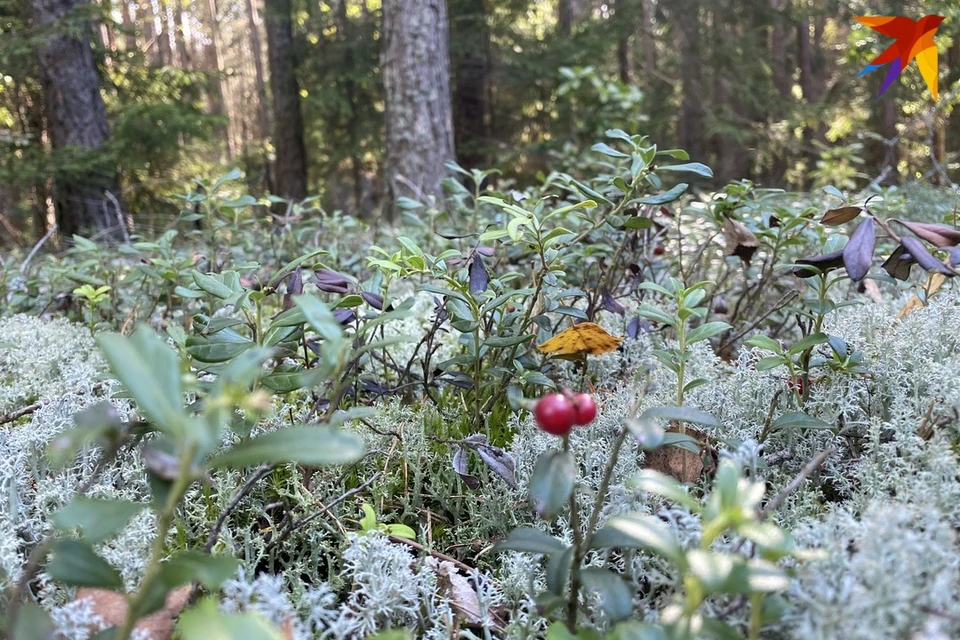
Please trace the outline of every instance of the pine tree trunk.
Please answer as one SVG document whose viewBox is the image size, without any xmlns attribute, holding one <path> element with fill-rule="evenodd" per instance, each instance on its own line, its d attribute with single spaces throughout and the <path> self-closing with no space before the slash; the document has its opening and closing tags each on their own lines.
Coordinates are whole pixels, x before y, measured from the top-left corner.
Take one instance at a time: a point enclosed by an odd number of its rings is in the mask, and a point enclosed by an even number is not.
<svg viewBox="0 0 960 640">
<path fill-rule="evenodd" d="M 704 93 L 701 70 L 702 60 L 700 42 L 699 2 L 695 0 L 676 0 L 673 7 L 674 19 L 680 31 L 679 46 L 681 50 L 680 57 L 680 78 L 683 91 L 680 108 L 678 128 L 678 135 L 681 147 L 687 151 L 692 159 L 699 161 L 705 161 L 705 124 Z"/>
<path fill-rule="evenodd" d="M 568 35 L 572 32 L 574 26 L 586 18 L 589 12 L 589 10 L 586 4 L 586 0 L 559 0 L 558 5 L 558 29 L 561 34 Z"/>
<path fill-rule="evenodd" d="M 618 71 L 621 82 L 628 84 L 632 82 L 631 48 L 631 35 L 635 30 L 635 17 L 631 0 L 615 0 L 615 13 L 618 24 L 618 30 L 621 35 L 618 39 L 617 56 Z"/>
<path fill-rule="evenodd" d="M 489 54 L 490 37 L 484 0 L 460 0 L 449 3 L 451 10 L 451 42 L 457 43 L 456 53 L 451 52 L 455 73 L 454 103 L 453 110 L 456 154 L 461 164 L 467 168 L 482 168 L 487 164 L 488 158 L 485 150 L 490 140 L 488 100 L 490 64 Z"/>
<path fill-rule="evenodd" d="M 137 51 L 136 30 L 137 32 L 136 24 L 130 9 L 130 2 L 122 0 L 121 5 L 122 21 L 124 33 L 125 52 L 132 53 Z"/>
<path fill-rule="evenodd" d="M 441 181 L 445 174 L 444 162 L 455 159 L 448 57 L 448 30 L 445 0 L 391 0 L 383 5 L 382 61 L 386 118 L 386 179 L 388 215 L 392 216 L 393 205 L 401 195 L 423 201 L 430 195 L 442 199 Z"/>
<path fill-rule="evenodd" d="M 260 35 L 259 19 L 258 12 L 253 0 L 246 0 L 246 7 L 255 74 L 255 84 L 258 102 L 257 106 L 258 124 L 260 128 L 260 139 L 266 139 L 270 133 L 270 125 L 268 113 L 267 94 L 263 60 L 262 43 Z"/>
<path fill-rule="evenodd" d="M 226 82 L 223 77 L 224 68 L 220 51 L 220 37 L 218 12 L 216 0 L 207 0 L 206 5 L 208 22 L 210 30 L 210 42 L 205 48 L 204 54 L 205 60 L 205 67 L 211 76 L 210 93 L 211 110 L 213 114 L 225 117 L 227 122 L 222 129 L 228 161 L 232 163 L 236 154 L 231 133 L 231 122 L 229 108 L 229 99 Z M 203 0 L 200 0 L 200 5 L 204 4 Z"/>
<path fill-rule="evenodd" d="M 159 0 L 158 3 L 156 16 L 161 28 L 157 33 L 157 44 L 159 53 L 159 57 L 162 65 L 173 65 L 169 28 L 169 24 L 166 3 L 164 0 Z"/>
<path fill-rule="evenodd" d="M 173 0 L 173 13 L 174 37 L 180 68 L 188 70 L 192 68 L 192 58 L 187 44 L 183 18 L 183 7 L 182 0 Z"/>
<path fill-rule="evenodd" d="M 54 198 L 58 225 L 61 233 L 67 236 L 83 231 L 102 233 L 111 238 L 122 239 L 127 234 L 123 217 L 108 192 L 120 201 L 115 168 L 105 150 L 109 137 L 106 113 L 100 89 L 100 81 L 90 44 L 91 26 L 87 24 L 68 34 L 51 32 L 41 39 L 36 50 L 45 99 L 50 139 L 54 151 L 74 146 L 85 152 L 82 157 L 70 163 L 78 169 L 60 171 L 56 177 Z M 33 23 L 39 30 L 50 27 L 78 8 L 83 0 L 32 0 Z"/>
<path fill-rule="evenodd" d="M 300 102 L 300 91 L 296 76 L 296 66 L 291 18 L 291 0 L 265 0 L 265 20 L 269 54 L 270 82 L 273 98 L 274 145 L 276 152 L 276 163 L 274 174 L 276 195 L 296 200 L 306 198 L 307 187 L 306 156 L 303 136 L 304 130 Z"/>
<path fill-rule="evenodd" d="M 145 42 L 145 46 L 144 51 L 146 59 L 149 64 L 156 65 L 162 64 L 155 22 L 155 15 L 153 11 L 151 0 L 142 0 L 137 7 L 137 14 L 140 21 L 142 31 Z"/>
</svg>

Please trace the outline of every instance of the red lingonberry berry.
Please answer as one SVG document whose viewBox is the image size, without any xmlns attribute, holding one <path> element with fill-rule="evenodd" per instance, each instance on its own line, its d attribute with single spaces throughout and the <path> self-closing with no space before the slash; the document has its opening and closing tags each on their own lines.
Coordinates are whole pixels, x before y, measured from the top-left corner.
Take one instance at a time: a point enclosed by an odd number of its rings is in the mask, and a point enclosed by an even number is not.
<svg viewBox="0 0 960 640">
<path fill-rule="evenodd" d="M 659 256 L 664 254 L 665 250 L 663 246 L 659 245 L 655 247 L 653 251 L 654 255 L 655 255 Z"/>
<path fill-rule="evenodd" d="M 571 429 L 574 424 L 576 416 L 576 411 L 573 404 L 564 394 L 554 393 L 542 397 L 536 404 L 534 410 L 535 421 L 540 429 L 551 434 L 561 436 L 566 435 Z"/>
<path fill-rule="evenodd" d="M 574 423 L 579 426 L 583 426 L 592 422 L 597 417 L 597 406 L 592 396 L 586 393 L 580 393 L 575 395 L 573 401 L 575 412 Z"/>
<path fill-rule="evenodd" d="M 788 380 L 788 388 L 792 391 L 795 387 L 797 392 L 801 397 L 804 393 L 804 383 L 803 378 L 797 376 L 796 378 Z"/>
</svg>

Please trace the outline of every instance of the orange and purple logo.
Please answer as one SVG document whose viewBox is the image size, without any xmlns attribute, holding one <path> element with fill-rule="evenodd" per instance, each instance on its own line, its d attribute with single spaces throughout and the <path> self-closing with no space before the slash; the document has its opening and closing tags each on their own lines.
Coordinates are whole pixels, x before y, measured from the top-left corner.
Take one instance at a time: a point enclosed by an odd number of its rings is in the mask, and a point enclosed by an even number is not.
<svg viewBox="0 0 960 640">
<path fill-rule="evenodd" d="M 894 42 L 859 73 L 858 77 L 887 64 L 891 65 L 878 95 L 882 94 L 915 57 L 922 76 L 934 99 L 938 102 L 938 54 L 933 38 L 940 24 L 945 18 L 935 15 L 928 15 L 917 21 L 901 16 L 855 16 L 855 20 L 871 28 L 882 35 L 895 38 Z"/>
</svg>

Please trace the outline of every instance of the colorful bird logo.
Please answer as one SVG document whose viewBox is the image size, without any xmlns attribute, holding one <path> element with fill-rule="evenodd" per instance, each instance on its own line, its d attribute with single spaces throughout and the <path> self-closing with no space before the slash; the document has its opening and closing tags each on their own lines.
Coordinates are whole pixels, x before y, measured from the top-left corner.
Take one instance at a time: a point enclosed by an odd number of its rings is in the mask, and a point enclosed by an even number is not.
<svg viewBox="0 0 960 640">
<path fill-rule="evenodd" d="M 912 60 L 916 58 L 921 74 L 932 94 L 934 100 L 938 101 L 938 54 L 933 38 L 940 24 L 945 18 L 935 15 L 928 15 L 917 21 L 901 16 L 855 16 L 856 20 L 883 35 L 897 39 L 888 48 L 859 73 L 858 77 L 889 63 L 892 65 L 877 96 L 882 95 Z"/>
</svg>

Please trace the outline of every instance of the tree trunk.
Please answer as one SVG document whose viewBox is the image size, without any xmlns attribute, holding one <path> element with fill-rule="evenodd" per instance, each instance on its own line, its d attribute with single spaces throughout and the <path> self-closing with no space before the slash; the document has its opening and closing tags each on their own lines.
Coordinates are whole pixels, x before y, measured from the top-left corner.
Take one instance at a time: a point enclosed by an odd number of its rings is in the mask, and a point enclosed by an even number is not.
<svg viewBox="0 0 960 640">
<path fill-rule="evenodd" d="M 303 136 L 304 130 L 300 102 L 300 91 L 296 76 L 296 66 L 291 18 L 291 0 L 265 0 L 265 20 L 268 45 L 270 73 L 270 84 L 273 96 L 274 145 L 276 152 L 276 163 L 274 175 L 276 195 L 296 200 L 306 198 L 307 187 L 306 156 Z"/>
<path fill-rule="evenodd" d="M 267 95 L 266 84 L 263 61 L 258 12 L 253 0 L 246 0 L 246 8 L 250 34 L 250 41 L 255 71 L 255 84 L 258 103 L 257 107 L 258 123 L 260 130 L 260 139 L 266 139 L 270 134 L 270 126 L 268 114 Z"/>
<path fill-rule="evenodd" d="M 455 66 L 454 104 L 453 109 L 456 154 L 461 164 L 468 168 L 483 168 L 489 160 L 486 151 L 490 138 L 488 97 L 490 65 L 489 59 L 490 37 L 484 0 L 458 0 L 449 4 L 451 11 L 451 42 L 456 43 L 456 50 L 450 54 Z"/>
<path fill-rule="evenodd" d="M 158 1 L 156 18 L 160 25 L 157 35 L 157 44 L 161 65 L 173 65 L 170 39 L 168 13 L 165 0 Z"/>
<path fill-rule="evenodd" d="M 180 68 L 188 70 L 192 68 L 192 61 L 189 49 L 187 43 L 183 19 L 183 7 L 182 0 L 173 0 L 173 15 L 174 37 Z"/>
<path fill-rule="evenodd" d="M 72 156 L 71 166 L 83 168 L 62 170 L 56 175 L 55 196 L 57 220 L 61 233 L 68 236 L 83 230 L 103 233 L 114 239 L 124 238 L 126 233 L 125 221 L 117 207 L 119 192 L 116 177 L 116 169 L 105 149 L 109 136 L 105 107 L 100 90 L 100 82 L 90 44 L 90 25 L 86 24 L 68 34 L 52 32 L 41 39 L 36 51 L 44 91 L 50 139 L 55 152 L 70 147 L 80 152 L 80 158 Z M 33 25 L 42 30 L 52 26 L 74 10 L 81 9 L 82 0 L 32 0 Z"/>
<path fill-rule="evenodd" d="M 224 70 L 220 49 L 219 20 L 216 0 L 207 0 L 206 5 L 208 22 L 210 30 L 210 43 L 206 45 L 204 50 L 205 66 L 211 77 L 210 94 L 211 110 L 213 114 L 224 117 L 226 122 L 221 131 L 225 141 L 228 162 L 233 162 L 235 151 L 231 131 L 231 123 L 229 109 L 229 97 L 227 93 L 227 85 L 223 78 Z M 201 6 L 205 3 L 200 0 Z"/>
<path fill-rule="evenodd" d="M 681 147 L 685 149 L 693 160 L 705 161 L 705 125 L 704 90 L 701 71 L 702 59 L 700 45 L 701 39 L 699 13 L 699 2 L 695 0 L 676 0 L 673 8 L 675 25 L 679 28 L 680 66 L 680 77 L 683 93 L 681 101 L 678 128 L 678 136 Z"/>
<path fill-rule="evenodd" d="M 137 14 L 141 24 L 141 30 L 143 34 L 145 47 L 144 52 L 146 59 L 149 64 L 156 65 L 162 64 L 159 47 L 159 43 L 152 4 L 151 0 L 142 0 L 137 7 Z"/>
<path fill-rule="evenodd" d="M 651 0 L 640 0 L 642 26 L 641 33 L 643 38 L 644 60 L 644 70 L 648 80 L 652 82 L 654 79 L 657 65 L 656 58 L 656 43 L 654 35 L 654 27 L 655 23 L 653 7 L 651 5 Z"/>
<path fill-rule="evenodd" d="M 130 2 L 122 0 L 121 4 L 122 20 L 124 35 L 125 51 L 129 54 L 137 51 L 136 30 L 136 24 L 130 9 Z"/>
<path fill-rule="evenodd" d="M 448 30 L 445 0 L 392 0 L 384 3 L 382 33 L 383 43 L 382 62 L 386 116 L 386 176 L 388 215 L 392 215 L 393 205 L 401 195 L 423 201 L 430 195 L 442 199 L 441 181 L 445 174 L 444 162 L 455 159 L 447 43 Z"/>
<path fill-rule="evenodd" d="M 630 38 L 633 31 L 635 17 L 631 9 L 630 0 L 615 0 L 615 15 L 618 22 L 618 32 L 622 35 L 618 38 L 617 55 L 618 71 L 621 82 L 629 85 L 632 81 L 631 48 Z"/>
<path fill-rule="evenodd" d="M 558 29 L 562 35 L 569 35 L 572 31 L 574 26 L 586 18 L 589 12 L 589 10 L 586 4 L 586 0 L 559 0 L 558 7 Z"/>
</svg>

